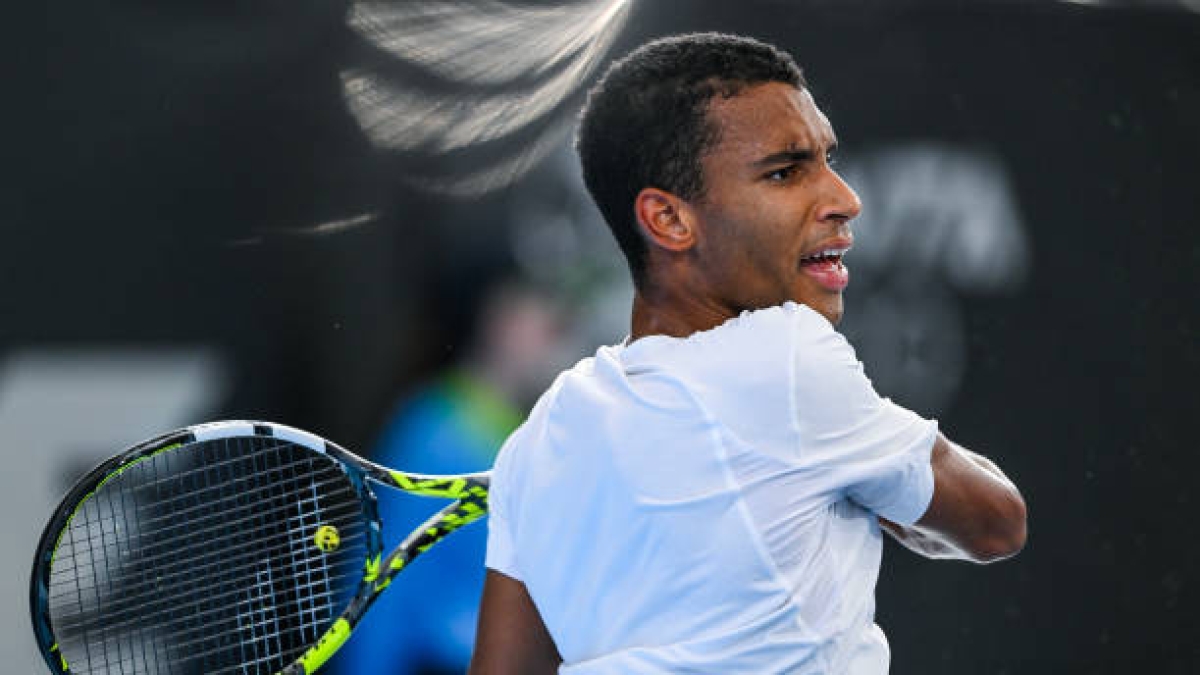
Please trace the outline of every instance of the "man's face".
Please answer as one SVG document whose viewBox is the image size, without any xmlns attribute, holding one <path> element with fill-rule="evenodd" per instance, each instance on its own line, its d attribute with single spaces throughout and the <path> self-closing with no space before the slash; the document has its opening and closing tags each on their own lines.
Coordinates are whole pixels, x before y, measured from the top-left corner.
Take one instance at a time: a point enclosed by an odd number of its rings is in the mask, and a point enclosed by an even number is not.
<svg viewBox="0 0 1200 675">
<path fill-rule="evenodd" d="M 807 305 L 837 324 L 843 312 L 842 292 L 849 280 L 840 256 L 853 244 L 848 222 L 862 209 L 857 195 L 832 169 L 827 158 L 837 143 L 831 127 L 808 92 L 779 82 L 749 87 L 730 99 L 715 97 L 708 108 L 709 121 L 720 129 L 719 140 L 702 159 L 705 193 L 688 204 L 699 225 L 695 251 L 707 293 L 735 315 L 743 310 L 772 306 L 790 300 Z"/>
</svg>

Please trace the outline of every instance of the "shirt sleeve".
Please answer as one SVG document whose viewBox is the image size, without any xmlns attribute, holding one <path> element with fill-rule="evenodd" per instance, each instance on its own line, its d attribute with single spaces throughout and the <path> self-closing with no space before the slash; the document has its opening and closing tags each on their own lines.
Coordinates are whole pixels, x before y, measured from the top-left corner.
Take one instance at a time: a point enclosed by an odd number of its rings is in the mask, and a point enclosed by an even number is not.
<svg viewBox="0 0 1200 675">
<path fill-rule="evenodd" d="M 937 432 L 936 421 L 929 421 L 877 394 L 848 342 L 822 317 L 813 316 L 800 323 L 793 355 L 792 409 L 800 439 L 801 460 L 820 484 L 817 489 L 839 499 L 846 497 L 877 514 L 901 525 L 911 525 L 923 515 L 932 497 L 934 484 L 930 456 Z"/>
<path fill-rule="evenodd" d="M 486 567 L 517 580 L 522 580 L 517 567 L 517 556 L 506 501 L 508 491 L 511 487 L 507 467 L 506 456 L 511 450 L 506 446 L 497 459 L 493 469 L 489 491 L 488 533 L 485 563 Z"/>
</svg>

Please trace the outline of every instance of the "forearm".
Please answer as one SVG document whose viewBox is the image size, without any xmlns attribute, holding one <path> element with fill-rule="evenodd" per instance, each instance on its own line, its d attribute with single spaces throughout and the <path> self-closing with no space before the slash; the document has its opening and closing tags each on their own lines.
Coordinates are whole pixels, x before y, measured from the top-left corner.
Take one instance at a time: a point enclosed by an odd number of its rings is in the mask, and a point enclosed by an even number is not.
<svg viewBox="0 0 1200 675">
<path fill-rule="evenodd" d="M 959 559 L 983 563 L 996 561 L 1015 555 L 1025 544 L 1025 505 L 1019 491 L 995 463 L 952 442 L 939 434 L 931 454 L 935 483 L 934 495 L 926 512 L 916 524 L 904 527 L 881 520 L 881 525 L 901 543 L 911 550 L 927 557 Z"/>
</svg>

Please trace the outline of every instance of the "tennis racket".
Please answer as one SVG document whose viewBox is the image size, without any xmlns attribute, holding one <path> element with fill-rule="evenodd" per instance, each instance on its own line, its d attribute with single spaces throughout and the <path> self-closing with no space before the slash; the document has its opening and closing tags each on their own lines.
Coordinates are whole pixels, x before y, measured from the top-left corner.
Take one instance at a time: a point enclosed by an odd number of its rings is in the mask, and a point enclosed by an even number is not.
<svg viewBox="0 0 1200 675">
<path fill-rule="evenodd" d="M 60 674 L 310 675 L 334 654 L 395 575 L 443 537 L 486 514 L 489 473 L 438 477 L 410 474 L 371 463 L 330 442 L 289 426 L 261 422 L 229 421 L 188 427 L 142 443 L 103 462 L 72 487 L 44 530 L 33 565 L 30 606 L 37 642 L 52 672 Z M 455 500 L 408 535 L 399 546 L 383 557 L 381 525 L 370 481 L 414 494 Z"/>
</svg>

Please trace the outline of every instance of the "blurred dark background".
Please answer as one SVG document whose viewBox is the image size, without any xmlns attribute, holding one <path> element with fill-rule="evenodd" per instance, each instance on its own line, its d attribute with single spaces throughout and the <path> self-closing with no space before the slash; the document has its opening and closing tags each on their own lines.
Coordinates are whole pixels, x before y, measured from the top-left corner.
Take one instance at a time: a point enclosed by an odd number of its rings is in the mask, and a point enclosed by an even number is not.
<svg viewBox="0 0 1200 675">
<path fill-rule="evenodd" d="M 894 673 L 1200 673 L 1195 603 L 1200 561 L 1192 481 L 1200 472 L 1192 425 L 1200 415 L 1193 379 L 1200 374 L 1200 189 L 1200 12 L 1186 3 L 828 1 L 656 2 L 634 3 L 606 54 L 619 54 L 657 35 L 695 30 L 744 32 L 793 52 L 841 140 L 841 167 L 866 204 L 844 326 L 881 391 L 939 420 L 950 436 L 997 459 L 1023 490 L 1030 508 L 1030 538 L 1020 558 L 989 567 L 929 562 L 889 546 L 878 588 L 878 621 L 892 641 Z M 477 307 L 497 281 L 518 278 L 544 290 L 568 327 L 551 360 L 558 368 L 623 335 L 628 290 L 614 246 L 582 194 L 567 143 L 582 89 L 572 90 L 517 135 L 462 150 L 380 147 L 347 104 L 342 73 L 378 57 L 345 20 L 353 3 L 279 0 L 155 3 L 121 0 L 109 3 L 57 3 L 28 11 L 30 30 L 13 30 L 3 113 L 7 164 L 0 203 L 0 431 L 7 468 L 5 507 L 33 516 L 10 527 L 12 577 L 26 567 L 41 520 L 71 478 L 94 458 L 170 426 L 226 417 L 271 419 L 300 426 L 369 453 L 397 404 L 438 372 L 467 355 Z M 543 137 L 552 148 L 486 190 L 433 188 L 412 177 L 456 177 L 515 156 Z M 33 652 L 24 613 L 24 575 L 3 589 L 12 651 Z M 420 83 L 425 96 L 462 96 L 465 89 Z M 572 3 L 505 3 L 529 12 Z"/>
</svg>

